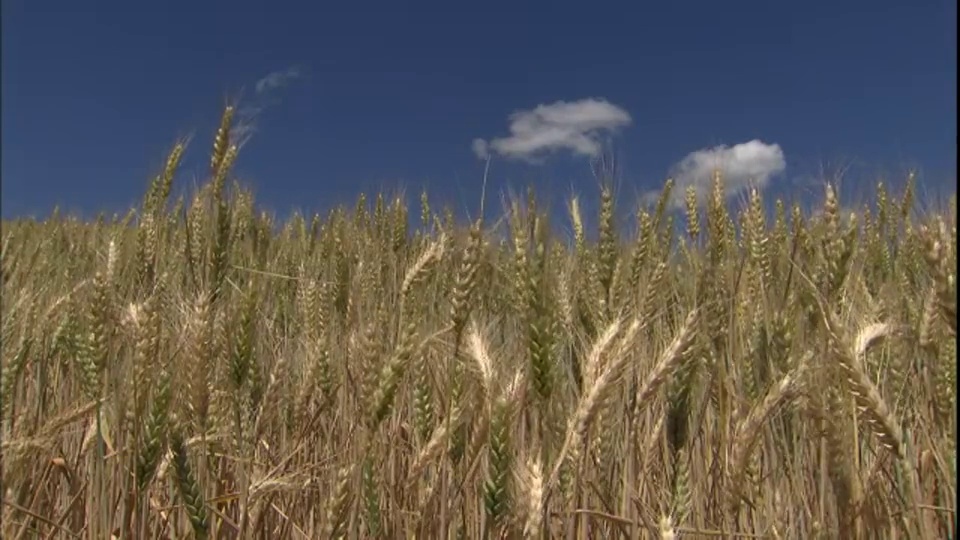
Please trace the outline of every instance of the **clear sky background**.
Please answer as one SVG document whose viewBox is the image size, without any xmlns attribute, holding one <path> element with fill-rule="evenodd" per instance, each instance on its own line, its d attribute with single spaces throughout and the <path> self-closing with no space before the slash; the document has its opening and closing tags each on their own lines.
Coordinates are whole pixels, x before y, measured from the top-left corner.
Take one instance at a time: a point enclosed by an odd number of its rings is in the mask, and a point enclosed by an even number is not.
<svg viewBox="0 0 960 540">
<path fill-rule="evenodd" d="M 123 212 L 136 202 L 178 136 L 194 135 L 179 185 L 202 181 L 211 140 L 223 103 L 240 95 L 244 112 L 257 111 L 254 135 L 242 150 L 236 171 L 268 208 L 318 210 L 354 201 L 359 193 L 402 185 L 415 194 L 424 188 L 461 209 L 476 208 L 485 155 L 491 157 L 490 192 L 533 183 L 559 200 L 573 192 L 593 192 L 589 160 L 604 144 L 612 145 L 621 171 L 620 193 L 629 198 L 658 188 L 669 174 L 682 185 L 700 185 L 715 165 L 725 169 L 732 192 L 753 180 L 776 194 L 819 194 L 819 171 L 848 168 L 847 186 L 866 192 L 879 175 L 899 183 L 908 168 L 918 167 L 929 190 L 952 186 L 956 178 L 957 17 L 955 0 L 808 0 L 803 2 L 680 0 L 669 2 L 377 2 L 129 1 L 3 0 L 2 11 L 2 212 L 5 217 L 46 214 L 56 203 L 87 215 L 98 211 Z"/>
</svg>

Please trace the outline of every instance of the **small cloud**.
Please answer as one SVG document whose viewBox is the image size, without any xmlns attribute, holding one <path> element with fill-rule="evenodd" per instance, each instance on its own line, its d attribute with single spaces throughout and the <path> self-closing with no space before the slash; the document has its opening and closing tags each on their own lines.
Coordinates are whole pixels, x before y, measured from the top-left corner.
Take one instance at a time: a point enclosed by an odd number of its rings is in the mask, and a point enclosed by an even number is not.
<svg viewBox="0 0 960 540">
<path fill-rule="evenodd" d="M 540 155 L 548 152 L 566 150 L 578 155 L 596 157 L 602 152 L 599 136 L 602 132 L 613 132 L 632 123 L 632 119 L 627 111 L 602 99 L 589 98 L 571 102 L 560 101 L 550 104 L 542 104 L 531 110 L 521 110 L 509 115 L 509 136 L 490 140 L 476 139 L 472 142 L 474 153 L 483 159 L 492 152 L 508 158 L 533 161 Z"/>
<path fill-rule="evenodd" d="M 721 173 L 726 196 L 730 197 L 736 195 L 752 185 L 762 189 L 768 184 L 771 178 L 784 172 L 786 168 L 784 153 L 778 144 L 768 144 L 756 139 L 730 147 L 723 145 L 692 152 L 672 167 L 671 174 L 676 182 L 672 197 L 672 204 L 676 207 L 682 206 L 687 188 L 691 186 L 696 189 L 698 196 L 701 200 L 712 190 L 713 174 L 717 169 Z"/>
<path fill-rule="evenodd" d="M 479 159 L 483 160 L 489 158 L 489 150 L 488 145 L 486 141 L 480 138 L 475 138 L 472 143 L 472 149 L 474 153 Z"/>
<path fill-rule="evenodd" d="M 653 206 L 659 199 L 661 195 L 661 191 L 650 190 L 643 193 L 640 197 L 640 204 L 645 207 Z"/>
<path fill-rule="evenodd" d="M 277 96 L 277 92 L 288 86 L 295 80 L 301 77 L 302 73 L 299 67 L 295 66 L 282 70 L 274 71 L 256 81 L 252 98 L 244 103 L 238 111 L 234 126 L 231 132 L 231 139 L 237 142 L 238 146 L 242 146 L 257 132 L 257 121 L 259 117 L 267 108 L 280 102 Z"/>
<path fill-rule="evenodd" d="M 276 71 L 269 74 L 258 80 L 255 85 L 255 91 L 258 95 L 287 86 L 292 81 L 300 77 L 300 70 L 296 67 L 291 67 L 284 70 Z"/>
</svg>

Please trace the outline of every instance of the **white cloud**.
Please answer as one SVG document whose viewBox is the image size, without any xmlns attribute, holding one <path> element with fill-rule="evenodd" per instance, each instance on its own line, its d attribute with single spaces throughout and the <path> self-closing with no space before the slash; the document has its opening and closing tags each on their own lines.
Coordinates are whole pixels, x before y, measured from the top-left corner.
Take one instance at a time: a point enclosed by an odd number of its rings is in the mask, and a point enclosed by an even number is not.
<svg viewBox="0 0 960 540">
<path fill-rule="evenodd" d="M 472 149 L 474 153 L 478 158 L 482 159 L 486 159 L 489 155 L 489 149 L 488 145 L 486 141 L 480 138 L 475 138 L 472 143 Z"/>
<path fill-rule="evenodd" d="M 691 186 L 695 188 L 701 200 L 711 191 L 714 171 L 719 170 L 722 176 L 726 197 L 734 196 L 752 185 L 762 189 L 769 183 L 770 179 L 784 172 L 786 168 L 784 153 L 778 144 L 769 144 L 756 139 L 730 147 L 723 145 L 692 152 L 672 167 L 671 174 L 675 181 L 672 199 L 674 206 L 682 206 L 686 189 Z"/>
<path fill-rule="evenodd" d="M 294 66 L 283 70 L 273 71 L 255 82 L 253 97 L 240 108 L 231 133 L 231 139 L 242 147 L 254 134 L 257 130 L 256 124 L 261 113 L 270 106 L 278 104 L 279 100 L 276 96 L 281 90 L 288 86 L 295 80 L 301 77 L 301 71 L 299 67 Z"/>
<path fill-rule="evenodd" d="M 300 70 L 296 67 L 291 67 L 284 70 L 276 71 L 265 76 L 256 82 L 255 87 L 256 94 L 261 94 L 284 87 L 294 80 L 300 77 Z"/>
<path fill-rule="evenodd" d="M 578 155 L 596 157 L 601 151 L 599 136 L 602 132 L 613 132 L 632 123 L 632 119 L 627 111 L 602 99 L 589 98 L 571 102 L 560 101 L 550 104 L 542 104 L 531 110 L 521 110 L 509 115 L 509 136 L 490 140 L 476 139 L 472 142 L 473 152 L 483 160 L 491 153 L 514 159 L 533 160 L 542 154 L 554 151 L 566 150 Z"/>
</svg>

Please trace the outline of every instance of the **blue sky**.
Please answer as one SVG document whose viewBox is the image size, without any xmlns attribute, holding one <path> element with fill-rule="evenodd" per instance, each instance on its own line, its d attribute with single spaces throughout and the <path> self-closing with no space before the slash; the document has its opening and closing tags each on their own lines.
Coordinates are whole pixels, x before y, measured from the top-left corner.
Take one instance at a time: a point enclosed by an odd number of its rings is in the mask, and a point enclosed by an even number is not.
<svg viewBox="0 0 960 540">
<path fill-rule="evenodd" d="M 612 144 L 622 173 L 621 192 L 628 197 L 655 189 L 672 173 L 682 185 L 697 185 L 711 163 L 725 167 L 735 187 L 759 181 L 775 194 L 819 193 L 815 177 L 821 169 L 847 167 L 861 187 L 881 175 L 898 182 L 908 167 L 919 167 L 928 186 L 945 186 L 956 179 L 956 2 L 949 0 L 741 1 L 581 2 L 307 2 L 257 3 L 247 0 L 192 2 L 89 2 L 4 0 L 2 22 L 2 215 L 45 214 L 55 203 L 82 213 L 124 211 L 135 203 L 177 136 L 194 135 L 179 182 L 184 186 L 202 180 L 213 130 L 225 100 L 242 95 L 241 107 L 258 109 L 255 135 L 242 150 L 236 173 L 256 189 L 258 200 L 272 210 L 319 209 L 354 201 L 358 193 L 401 185 L 416 193 L 423 187 L 460 208 L 476 208 L 484 162 L 477 155 L 491 155 L 490 192 L 533 183 L 560 201 L 574 190 L 590 193 L 594 186 L 588 159 L 603 143 Z"/>
</svg>

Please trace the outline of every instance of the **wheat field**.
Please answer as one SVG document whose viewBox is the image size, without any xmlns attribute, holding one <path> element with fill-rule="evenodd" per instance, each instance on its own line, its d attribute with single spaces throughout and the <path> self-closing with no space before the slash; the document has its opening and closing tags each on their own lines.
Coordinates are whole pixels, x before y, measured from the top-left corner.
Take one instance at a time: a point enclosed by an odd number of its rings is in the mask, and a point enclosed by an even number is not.
<svg viewBox="0 0 960 540">
<path fill-rule="evenodd" d="M 503 221 L 456 224 L 451 211 L 435 211 L 425 193 L 418 208 L 382 194 L 324 215 L 275 222 L 230 175 L 239 148 L 230 138 L 233 108 L 227 107 L 212 147 L 209 181 L 184 201 L 169 196 L 186 145 L 177 144 L 138 207 L 124 217 L 86 222 L 56 214 L 46 221 L 5 221 L 2 226 L 2 537 L 24 538 L 606 538 L 935 539 L 956 537 L 956 197 L 940 211 L 918 211 L 912 175 L 895 190 L 880 183 L 869 203 L 844 216 L 834 186 L 826 184 L 818 212 L 808 215 L 791 202 L 767 201 L 754 189 L 741 205 L 727 204 L 720 174 L 703 201 L 693 191 L 675 195 L 668 180 L 657 204 L 637 210 L 635 233 L 623 234 L 609 182 L 599 182 L 599 208 L 587 210 L 573 197 L 564 216 L 547 216 L 532 192 L 509 202 Z M 669 202 L 680 195 L 687 203 L 676 224 Z M 598 227 L 584 231 L 585 212 Z"/>
</svg>

